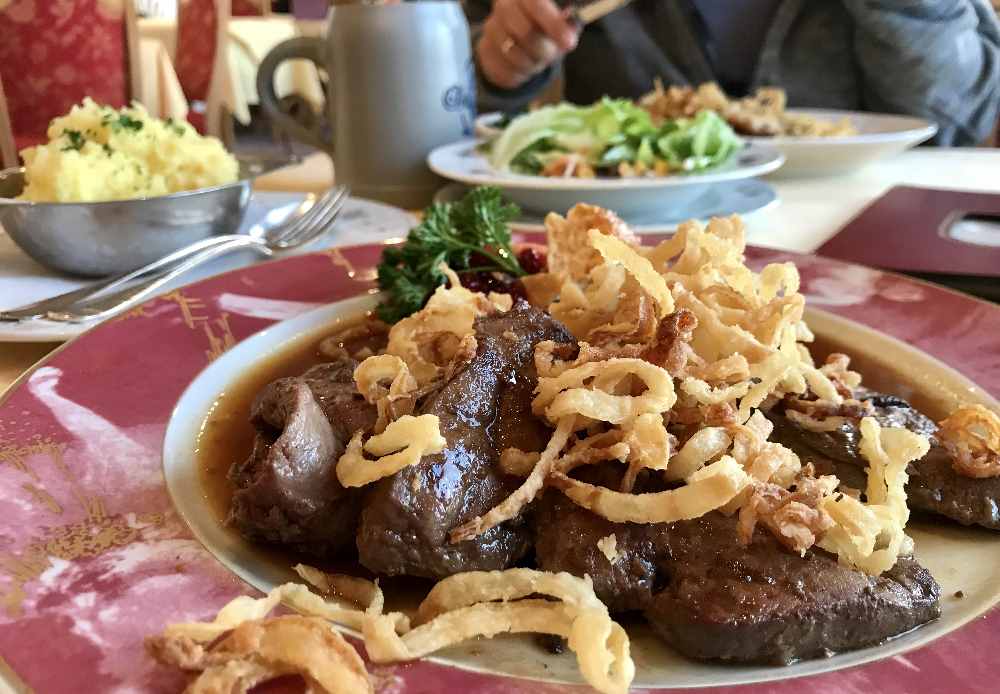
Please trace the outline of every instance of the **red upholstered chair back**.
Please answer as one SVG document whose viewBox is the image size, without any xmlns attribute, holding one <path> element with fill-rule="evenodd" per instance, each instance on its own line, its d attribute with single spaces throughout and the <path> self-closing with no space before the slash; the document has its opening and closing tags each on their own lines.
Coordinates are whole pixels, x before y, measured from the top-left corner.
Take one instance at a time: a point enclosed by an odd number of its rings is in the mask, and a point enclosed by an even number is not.
<svg viewBox="0 0 1000 694">
<path fill-rule="evenodd" d="M 50 120 L 65 113 L 87 95 L 98 102 L 121 108 L 129 99 L 130 93 L 124 0 L 67 0 L 51 1 L 29 0 L 0 0 L 0 76 L 3 80 L 10 121 L 19 148 L 44 140 Z"/>
<path fill-rule="evenodd" d="M 232 16 L 261 16 L 270 14 L 270 0 L 232 0 Z"/>
<path fill-rule="evenodd" d="M 9 115 L 3 88 L 2 78 L 0 80 L 0 168 L 7 168 L 16 166 L 18 162 L 15 142 L 10 123 Z"/>
<path fill-rule="evenodd" d="M 184 93 L 189 101 L 207 101 L 215 64 L 221 14 L 216 0 L 180 0 L 178 5 L 175 71 Z"/>
</svg>

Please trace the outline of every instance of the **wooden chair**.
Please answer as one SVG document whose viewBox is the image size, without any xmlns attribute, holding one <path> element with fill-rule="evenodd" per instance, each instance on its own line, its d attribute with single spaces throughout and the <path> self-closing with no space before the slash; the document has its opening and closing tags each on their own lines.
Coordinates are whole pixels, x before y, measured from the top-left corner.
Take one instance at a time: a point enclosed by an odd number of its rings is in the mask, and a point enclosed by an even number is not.
<svg viewBox="0 0 1000 694">
<path fill-rule="evenodd" d="M 134 13 L 105 0 L 71 0 L 55 3 L 32 0 L 9 0 L 0 4 L 0 75 L 4 81 L 9 125 L 16 150 L 45 141 L 49 122 L 88 96 L 100 103 L 120 107 L 129 102 L 133 93 L 133 79 L 138 79 L 138 69 L 129 66 L 136 54 L 133 44 L 138 32 L 128 27 L 129 18 L 134 19 Z"/>
<path fill-rule="evenodd" d="M 125 0 L 124 6 L 127 59 L 127 70 L 129 81 L 130 100 L 137 100 L 142 93 L 142 85 L 143 73 L 140 55 L 140 38 L 138 24 L 138 13 L 135 3 L 131 0 Z"/>
<path fill-rule="evenodd" d="M 18 157 L 13 133 L 8 112 L 6 100 L 4 93 L 2 80 L 0 80 L 0 169 L 4 169 L 14 167 L 18 165 Z"/>
</svg>

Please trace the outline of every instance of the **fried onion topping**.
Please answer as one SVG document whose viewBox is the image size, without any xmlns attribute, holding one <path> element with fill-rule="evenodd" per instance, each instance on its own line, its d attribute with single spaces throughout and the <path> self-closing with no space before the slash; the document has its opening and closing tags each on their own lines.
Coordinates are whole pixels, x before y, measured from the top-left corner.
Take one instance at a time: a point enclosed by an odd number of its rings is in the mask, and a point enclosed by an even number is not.
<svg viewBox="0 0 1000 694">
<path fill-rule="evenodd" d="M 1000 416 L 981 405 L 961 407 L 940 423 L 937 437 L 951 456 L 954 469 L 961 475 L 974 478 L 986 478 L 1000 476 Z"/>
<path fill-rule="evenodd" d="M 169 625 L 162 634 L 147 639 L 147 650 L 160 662 L 199 674 L 187 691 L 202 694 L 221 692 L 242 694 L 256 686 L 285 675 L 301 675 L 309 691 L 318 694 L 353 694 L 374 689 L 359 653 L 331 626 L 330 621 L 360 630 L 369 659 L 377 663 L 401 662 L 419 658 L 468 639 L 522 631 L 566 637 L 587 683 L 603 694 L 627 694 L 635 672 L 627 633 L 609 617 L 606 606 L 595 595 L 590 578 L 525 569 L 455 574 L 437 583 L 417 610 L 417 627 L 399 613 L 382 613 L 381 593 L 377 585 L 299 565 L 296 570 L 320 590 L 347 591 L 360 602 L 370 602 L 364 610 L 336 605 L 296 583 L 282 584 L 260 600 L 242 596 L 225 605 L 213 622 Z M 267 615 L 282 601 L 301 614 L 275 617 Z"/>
</svg>

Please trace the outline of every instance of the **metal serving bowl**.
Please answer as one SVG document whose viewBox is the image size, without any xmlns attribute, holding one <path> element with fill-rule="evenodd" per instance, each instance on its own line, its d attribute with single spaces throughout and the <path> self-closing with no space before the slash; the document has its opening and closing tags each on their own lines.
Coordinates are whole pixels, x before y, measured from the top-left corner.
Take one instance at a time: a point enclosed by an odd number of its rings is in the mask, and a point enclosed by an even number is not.
<svg viewBox="0 0 1000 694">
<path fill-rule="evenodd" d="M 191 243 L 216 235 L 235 232 L 242 220 L 251 195 L 251 183 L 246 176 L 230 184 L 156 197 L 104 202 L 70 203 L 42 203 L 15 200 L 24 188 L 24 168 L 12 168 L 0 172 L 0 224 L 23 251 L 40 263 L 50 268 L 78 275 L 95 277 L 128 272 L 160 258 Z"/>
</svg>

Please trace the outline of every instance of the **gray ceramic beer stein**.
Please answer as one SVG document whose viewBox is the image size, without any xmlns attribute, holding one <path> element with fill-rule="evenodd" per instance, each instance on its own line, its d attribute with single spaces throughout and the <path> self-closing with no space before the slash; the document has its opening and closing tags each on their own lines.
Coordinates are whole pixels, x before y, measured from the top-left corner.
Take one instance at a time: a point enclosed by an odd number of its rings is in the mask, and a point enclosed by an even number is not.
<svg viewBox="0 0 1000 694">
<path fill-rule="evenodd" d="M 262 60 L 257 80 L 260 103 L 273 122 L 295 138 L 324 150 L 334 159 L 336 182 L 350 185 L 353 194 L 409 208 L 426 206 L 442 181 L 427 168 L 426 158 L 431 149 L 472 134 L 475 111 L 475 84 L 468 23 L 458 2 L 420 2 L 388 5 L 339 5 L 334 8 L 325 38 L 295 38 L 279 44 Z M 307 128 L 280 110 L 274 88 L 274 71 L 283 61 L 297 58 L 310 59 L 329 76 L 325 108 L 327 131 Z"/>
</svg>

